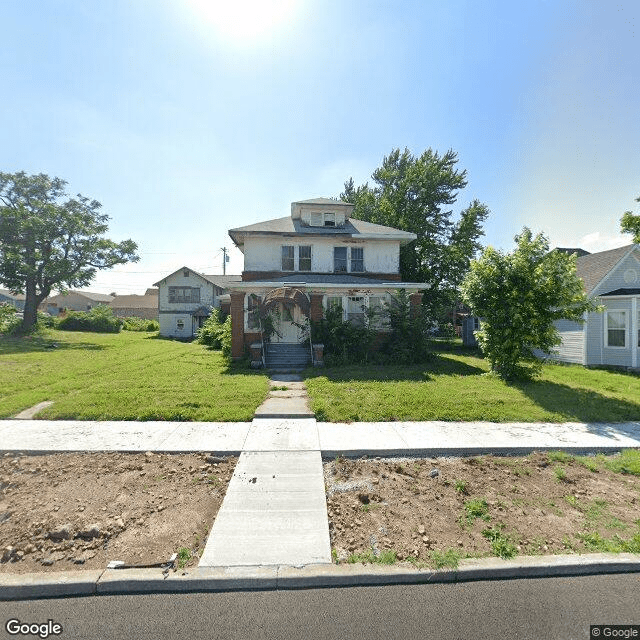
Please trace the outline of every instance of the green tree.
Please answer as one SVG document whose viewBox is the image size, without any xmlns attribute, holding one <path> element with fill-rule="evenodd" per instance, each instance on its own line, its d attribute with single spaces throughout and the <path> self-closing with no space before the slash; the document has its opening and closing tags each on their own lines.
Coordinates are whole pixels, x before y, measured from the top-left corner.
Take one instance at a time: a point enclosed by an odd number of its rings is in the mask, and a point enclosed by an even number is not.
<svg viewBox="0 0 640 640">
<path fill-rule="evenodd" d="M 25 294 L 23 329 L 29 330 L 37 321 L 37 307 L 51 292 L 52 288 L 81 287 L 89 285 L 98 269 L 107 269 L 119 264 L 138 260 L 136 243 L 131 240 L 116 243 L 103 237 L 108 229 L 108 216 L 100 213 L 101 203 L 78 194 L 74 199 L 65 192 L 66 181 L 56 177 L 51 178 L 45 174 L 28 175 L 24 172 L 13 173 L 0 173 L 0 282 L 12 291 Z"/>
<path fill-rule="evenodd" d="M 475 200 L 462 212 L 458 221 L 454 223 L 450 206 L 456 202 L 458 191 L 467 185 L 466 171 L 455 169 L 459 158 L 452 149 L 441 156 L 430 148 L 417 157 L 408 150 L 393 149 L 371 176 L 375 186 L 370 187 L 368 183 L 356 187 L 351 177 L 345 184 L 341 199 L 355 204 L 354 217 L 370 222 L 393 227 L 415 233 L 418 240 L 402 247 L 400 254 L 400 272 L 404 281 L 429 283 L 430 287 L 425 299 L 432 312 L 443 305 L 452 303 L 458 295 L 457 289 L 470 261 L 481 247 L 479 240 L 483 233 L 482 226 L 489 212 L 485 205 Z"/>
<path fill-rule="evenodd" d="M 633 242 L 640 245 L 640 214 L 635 215 L 630 211 L 626 211 L 621 218 L 621 229 L 623 233 L 630 233 L 633 237 Z M 640 203 L 640 196 L 634 200 Z"/>
<path fill-rule="evenodd" d="M 562 342 L 553 321 L 566 319 L 582 322 L 584 312 L 597 310 L 595 303 L 586 297 L 583 284 L 576 272 L 576 256 L 549 250 L 548 239 L 542 234 L 534 236 L 526 226 L 520 235 L 514 237 L 518 247 L 511 253 L 504 254 L 490 247 L 485 250 L 479 259 L 471 262 L 470 269 L 461 287 L 464 300 L 482 320 L 480 329 L 476 334 L 479 344 L 493 371 L 506 379 L 529 376 L 540 371 L 540 362 L 534 354 L 534 348 L 547 352 Z"/>
</svg>

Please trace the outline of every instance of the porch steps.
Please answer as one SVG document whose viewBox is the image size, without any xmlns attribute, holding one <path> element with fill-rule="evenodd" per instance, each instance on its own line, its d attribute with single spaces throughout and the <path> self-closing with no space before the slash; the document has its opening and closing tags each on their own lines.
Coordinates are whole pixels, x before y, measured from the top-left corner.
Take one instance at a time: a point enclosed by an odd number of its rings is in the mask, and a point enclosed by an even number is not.
<svg viewBox="0 0 640 640">
<path fill-rule="evenodd" d="M 311 360 L 310 348 L 308 343 L 268 343 L 265 349 L 265 364 L 267 369 L 274 370 L 302 370 L 310 364 Z"/>
</svg>

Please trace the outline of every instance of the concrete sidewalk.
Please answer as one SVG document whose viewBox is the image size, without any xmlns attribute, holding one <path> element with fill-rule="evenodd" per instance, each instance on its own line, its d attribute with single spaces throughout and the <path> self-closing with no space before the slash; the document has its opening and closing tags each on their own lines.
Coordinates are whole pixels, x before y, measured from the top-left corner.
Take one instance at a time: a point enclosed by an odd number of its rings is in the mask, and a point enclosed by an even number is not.
<svg viewBox="0 0 640 640">
<path fill-rule="evenodd" d="M 250 423 L 147 422 L 13 420 L 0 420 L 0 452 L 40 453 L 70 451 L 140 451 L 173 452 L 204 451 L 222 455 L 237 455 L 243 451 L 268 451 L 280 446 L 279 442 L 289 439 L 315 437 L 317 428 L 318 447 L 323 456 L 400 455 L 477 455 L 485 453 L 525 454 L 535 450 L 562 449 L 571 452 L 612 452 L 627 448 L 640 447 L 640 423 L 525 423 L 453 422 L 329 423 L 317 422 L 312 418 L 262 418 Z"/>
</svg>

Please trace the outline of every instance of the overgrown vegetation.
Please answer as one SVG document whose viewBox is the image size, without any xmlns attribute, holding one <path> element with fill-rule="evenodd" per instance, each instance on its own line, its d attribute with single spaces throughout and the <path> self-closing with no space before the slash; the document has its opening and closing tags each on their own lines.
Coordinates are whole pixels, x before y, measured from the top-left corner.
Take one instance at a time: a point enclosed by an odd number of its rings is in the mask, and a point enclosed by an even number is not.
<svg viewBox="0 0 640 640">
<path fill-rule="evenodd" d="M 0 335 L 12 335 L 16 334 L 22 324 L 22 319 L 18 314 L 16 309 L 12 304 L 4 303 L 0 305 Z"/>
<path fill-rule="evenodd" d="M 127 317 L 123 319 L 122 329 L 128 331 L 148 332 L 159 331 L 159 323 L 157 320 L 149 319 L 145 319 L 137 317 Z"/>
<path fill-rule="evenodd" d="M 106 305 L 99 305 L 86 312 L 74 311 L 70 311 L 64 316 L 56 320 L 55 324 L 58 329 L 66 331 L 87 331 L 101 333 L 118 333 L 123 325 L 123 320 L 114 316 L 112 309 Z"/>
<path fill-rule="evenodd" d="M 330 366 L 373 363 L 380 364 L 409 363 L 423 362 L 429 358 L 429 342 L 422 307 L 412 308 L 409 296 L 405 290 L 399 290 L 391 297 L 390 302 L 374 310 L 363 307 L 364 323 L 359 324 L 343 319 L 343 310 L 341 305 L 332 305 L 326 310 L 323 320 L 311 322 L 312 341 L 324 344 L 325 365 Z"/>
<path fill-rule="evenodd" d="M 218 308 L 212 308 L 209 316 L 204 323 L 202 327 L 199 328 L 196 335 L 199 343 L 207 346 L 213 349 L 221 349 L 222 345 L 223 324 L 225 319 Z"/>
</svg>

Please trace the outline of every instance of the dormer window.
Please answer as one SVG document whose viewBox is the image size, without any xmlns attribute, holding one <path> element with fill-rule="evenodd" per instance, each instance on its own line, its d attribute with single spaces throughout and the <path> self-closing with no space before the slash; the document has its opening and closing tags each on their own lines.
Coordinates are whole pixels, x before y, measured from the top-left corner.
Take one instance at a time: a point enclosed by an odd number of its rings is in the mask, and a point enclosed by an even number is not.
<svg viewBox="0 0 640 640">
<path fill-rule="evenodd" d="M 324 216 L 324 226 L 327 227 L 334 227 L 336 226 L 335 213 L 325 213 Z"/>
</svg>

